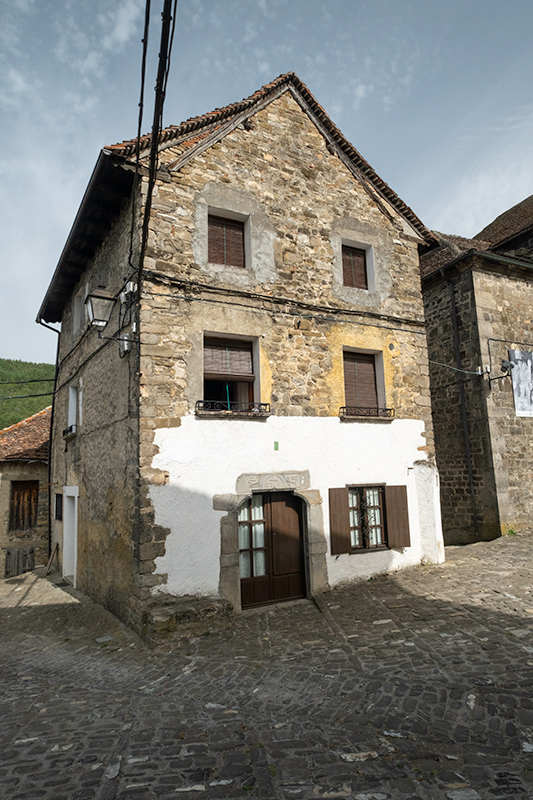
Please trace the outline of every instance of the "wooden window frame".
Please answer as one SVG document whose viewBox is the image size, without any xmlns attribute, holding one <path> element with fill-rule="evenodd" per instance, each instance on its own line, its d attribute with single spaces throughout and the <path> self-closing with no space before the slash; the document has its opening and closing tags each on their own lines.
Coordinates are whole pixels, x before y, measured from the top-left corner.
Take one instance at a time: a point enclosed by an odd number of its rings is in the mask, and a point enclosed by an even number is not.
<svg viewBox="0 0 533 800">
<path fill-rule="evenodd" d="M 17 531 L 30 530 L 36 528 L 38 516 L 39 488 L 39 480 L 21 480 L 19 481 L 11 481 L 11 491 L 9 513 L 9 531 Z"/>
<path fill-rule="evenodd" d="M 247 219 L 240 216 L 226 215 L 222 213 L 216 213 L 210 209 L 207 220 L 207 237 L 208 263 L 241 269 L 246 269 L 248 260 L 247 253 Z"/>
<path fill-rule="evenodd" d="M 411 546 L 409 524 L 406 486 L 395 486 L 384 484 L 359 484 L 329 489 L 330 534 L 331 538 L 330 547 L 332 555 L 366 553 L 389 549 L 399 549 Z M 381 491 L 383 496 L 382 507 L 382 523 L 384 530 L 384 544 L 376 546 L 353 546 L 351 540 L 349 489 L 363 490 L 370 489 L 377 489 Z"/>
</svg>

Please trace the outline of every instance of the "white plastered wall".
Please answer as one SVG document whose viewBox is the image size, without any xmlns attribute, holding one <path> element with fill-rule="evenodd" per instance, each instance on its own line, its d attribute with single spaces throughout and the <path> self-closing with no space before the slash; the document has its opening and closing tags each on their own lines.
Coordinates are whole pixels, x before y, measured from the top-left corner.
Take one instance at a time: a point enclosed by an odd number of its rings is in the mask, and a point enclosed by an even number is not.
<svg viewBox="0 0 533 800">
<path fill-rule="evenodd" d="M 310 489 L 319 491 L 323 501 L 324 534 L 328 544 L 326 560 L 329 586 L 428 561 L 439 562 L 444 559 L 436 469 L 422 459 L 424 422 L 413 420 L 396 420 L 389 423 L 344 423 L 333 417 L 270 417 L 264 422 L 249 420 L 199 419 L 191 415 L 183 418 L 181 427 L 156 430 L 155 442 L 159 449 L 151 466 L 168 472 L 169 480 L 165 486 L 153 486 L 150 491 L 156 523 L 169 529 L 165 555 L 156 560 L 156 573 L 169 575 L 166 584 L 153 590 L 178 595 L 217 596 L 219 589 L 220 567 L 220 520 L 224 512 L 213 510 L 213 496 L 235 494 L 238 475 L 253 473 L 271 473 L 308 470 L 310 474 Z M 380 484 L 407 485 L 411 548 L 335 556 L 330 556 L 328 489 L 340 485 Z"/>
</svg>

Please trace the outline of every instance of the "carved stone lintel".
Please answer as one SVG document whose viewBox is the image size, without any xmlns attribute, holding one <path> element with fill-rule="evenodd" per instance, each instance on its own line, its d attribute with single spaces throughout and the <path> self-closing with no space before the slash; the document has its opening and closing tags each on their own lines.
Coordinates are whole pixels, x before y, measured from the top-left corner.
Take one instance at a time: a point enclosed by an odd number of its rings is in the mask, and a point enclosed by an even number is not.
<svg viewBox="0 0 533 800">
<path fill-rule="evenodd" d="M 273 473 L 245 474 L 239 476 L 236 481 L 236 491 L 239 493 L 249 493 L 253 491 L 292 490 L 303 490 L 310 487 L 310 475 L 308 470 L 303 471 L 289 471 Z"/>
</svg>

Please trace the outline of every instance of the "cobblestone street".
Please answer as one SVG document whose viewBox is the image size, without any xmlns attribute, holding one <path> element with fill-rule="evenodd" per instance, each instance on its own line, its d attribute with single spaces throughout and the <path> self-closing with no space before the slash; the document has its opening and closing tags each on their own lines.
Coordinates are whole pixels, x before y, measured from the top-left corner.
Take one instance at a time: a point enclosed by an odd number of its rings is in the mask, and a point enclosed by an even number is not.
<svg viewBox="0 0 533 800">
<path fill-rule="evenodd" d="M 522 534 L 462 548 L 448 548 L 445 565 L 420 567 L 329 593 L 315 602 L 301 601 L 245 613 L 227 630 L 150 651 L 112 616 L 79 593 L 59 587 L 33 573 L 0 581 L 1 629 L 0 797 L 4 800 L 145 800 L 175 798 L 243 798 L 297 800 L 316 798 L 463 800 L 533 798 L 533 534 Z"/>
</svg>

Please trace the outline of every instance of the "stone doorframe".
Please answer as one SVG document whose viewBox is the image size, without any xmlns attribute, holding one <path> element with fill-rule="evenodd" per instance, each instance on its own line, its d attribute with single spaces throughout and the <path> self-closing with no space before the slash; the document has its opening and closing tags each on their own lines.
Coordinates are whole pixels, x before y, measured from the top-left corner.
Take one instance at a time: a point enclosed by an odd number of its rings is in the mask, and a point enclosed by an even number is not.
<svg viewBox="0 0 533 800">
<path fill-rule="evenodd" d="M 228 512 L 220 521 L 221 539 L 220 577 L 219 593 L 230 602 L 236 612 L 241 611 L 241 603 L 238 532 L 238 511 L 242 503 L 251 497 L 253 491 L 260 492 L 293 491 L 295 496 L 302 499 L 304 508 L 303 531 L 307 593 L 308 598 L 329 590 L 326 566 L 327 541 L 325 537 L 322 507 L 322 499 L 319 491 L 310 489 L 310 476 L 308 471 L 289 471 L 273 473 L 243 474 L 236 479 L 236 494 L 214 495 L 213 500 L 213 509 Z"/>
</svg>

